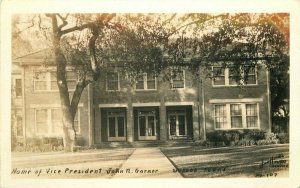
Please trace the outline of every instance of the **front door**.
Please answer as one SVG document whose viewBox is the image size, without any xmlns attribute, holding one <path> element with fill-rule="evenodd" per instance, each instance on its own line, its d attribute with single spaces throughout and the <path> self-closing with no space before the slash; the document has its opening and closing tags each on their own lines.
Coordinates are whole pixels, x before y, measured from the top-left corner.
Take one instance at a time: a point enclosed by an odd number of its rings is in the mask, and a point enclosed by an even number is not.
<svg viewBox="0 0 300 188">
<path fill-rule="evenodd" d="M 156 120 L 155 111 L 150 110 L 148 111 L 139 111 L 138 114 L 138 139 L 141 140 L 155 140 L 157 139 L 156 126 Z"/>
<path fill-rule="evenodd" d="M 185 113 L 172 113 L 168 115 L 169 127 L 169 138 L 171 139 L 177 137 L 187 136 L 186 118 L 186 117 Z"/>
<path fill-rule="evenodd" d="M 108 113 L 108 120 L 107 118 L 108 124 L 108 141 L 126 141 L 126 132 L 125 113 L 123 112 L 115 111 L 111 111 L 109 112 Z"/>
</svg>

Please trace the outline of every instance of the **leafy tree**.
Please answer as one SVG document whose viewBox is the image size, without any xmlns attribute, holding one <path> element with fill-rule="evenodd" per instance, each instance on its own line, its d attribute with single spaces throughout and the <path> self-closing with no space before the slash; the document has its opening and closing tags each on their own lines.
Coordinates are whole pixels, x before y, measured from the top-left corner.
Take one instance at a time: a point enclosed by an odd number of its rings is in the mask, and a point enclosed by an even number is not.
<svg viewBox="0 0 300 188">
<path fill-rule="evenodd" d="M 151 72 L 155 74 L 164 73 L 168 79 L 171 75 L 169 71 L 165 71 L 171 66 L 185 66 L 190 68 L 198 78 L 199 69 L 206 70 L 214 63 L 219 62 L 224 68 L 229 66 L 236 71 L 236 80 L 247 81 L 247 71 L 242 73 L 240 68 L 243 64 L 259 66 L 262 62 L 270 71 L 282 66 L 290 66 L 285 62 L 289 58 L 288 23 L 288 15 L 284 14 L 47 14 L 45 15 L 37 15 L 29 20 L 29 24 L 34 23 L 32 27 L 25 26 L 21 28 L 31 29 L 42 36 L 52 50 L 54 60 L 57 71 L 57 83 L 59 90 L 62 110 L 65 150 L 70 152 L 75 144 L 76 136 L 74 129 L 74 119 L 79 100 L 83 90 L 87 85 L 99 78 L 102 69 L 106 68 L 107 64 L 112 61 L 122 63 L 124 71 L 130 80 L 134 80 L 140 72 Z M 71 100 L 69 97 L 66 76 L 66 67 L 70 64 L 75 68 L 80 77 Z M 210 77 L 212 71 L 204 71 Z M 15 28 L 21 24 L 14 23 Z"/>
</svg>

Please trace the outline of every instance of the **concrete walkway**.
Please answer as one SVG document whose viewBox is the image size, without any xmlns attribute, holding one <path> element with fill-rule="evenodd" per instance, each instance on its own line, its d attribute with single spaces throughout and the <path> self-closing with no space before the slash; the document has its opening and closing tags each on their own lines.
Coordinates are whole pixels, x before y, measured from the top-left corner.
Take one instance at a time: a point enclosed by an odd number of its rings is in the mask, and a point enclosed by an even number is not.
<svg viewBox="0 0 300 188">
<path fill-rule="evenodd" d="M 113 177 L 114 178 L 182 178 L 182 176 L 177 172 L 172 172 L 175 168 L 172 164 L 167 158 L 160 150 L 159 148 L 137 148 L 129 158 L 123 164 L 120 169 L 120 170 L 124 170 L 120 173 L 116 173 Z"/>
</svg>

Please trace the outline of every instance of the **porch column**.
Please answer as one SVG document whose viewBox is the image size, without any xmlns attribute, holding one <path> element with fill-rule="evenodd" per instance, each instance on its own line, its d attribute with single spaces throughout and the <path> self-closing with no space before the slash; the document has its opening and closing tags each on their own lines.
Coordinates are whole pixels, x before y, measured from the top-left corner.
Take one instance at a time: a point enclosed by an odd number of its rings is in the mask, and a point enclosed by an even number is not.
<svg viewBox="0 0 300 188">
<path fill-rule="evenodd" d="M 127 141 L 129 142 L 133 142 L 134 140 L 134 122 L 133 115 L 132 98 L 132 88 L 129 86 L 127 90 L 127 96 L 128 106 L 126 111 L 127 121 Z"/>
<path fill-rule="evenodd" d="M 166 141 L 167 139 L 167 122 L 166 107 L 163 99 L 162 98 L 160 105 L 159 111 L 160 121 L 160 140 L 162 141 Z"/>
<path fill-rule="evenodd" d="M 199 140 L 200 136 L 200 129 L 199 118 L 198 105 L 193 105 L 192 108 L 193 129 L 193 139 L 196 140 L 194 141 Z"/>
</svg>

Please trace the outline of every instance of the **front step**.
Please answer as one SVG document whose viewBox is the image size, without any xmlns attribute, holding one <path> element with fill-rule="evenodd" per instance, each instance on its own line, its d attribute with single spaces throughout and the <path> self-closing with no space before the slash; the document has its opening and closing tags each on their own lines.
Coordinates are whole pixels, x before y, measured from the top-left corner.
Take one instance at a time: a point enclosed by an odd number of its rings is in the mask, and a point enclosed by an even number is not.
<svg viewBox="0 0 300 188">
<path fill-rule="evenodd" d="M 155 140 L 157 141 L 135 141 L 131 143 L 129 142 L 103 142 L 99 144 L 98 144 L 94 146 L 98 149 L 105 148 L 133 148 L 152 147 L 165 147 L 184 146 L 192 146 L 194 143 L 194 141 L 190 139 L 186 139 L 186 140 L 181 139 L 179 140 L 175 140 L 161 141 Z"/>
</svg>

